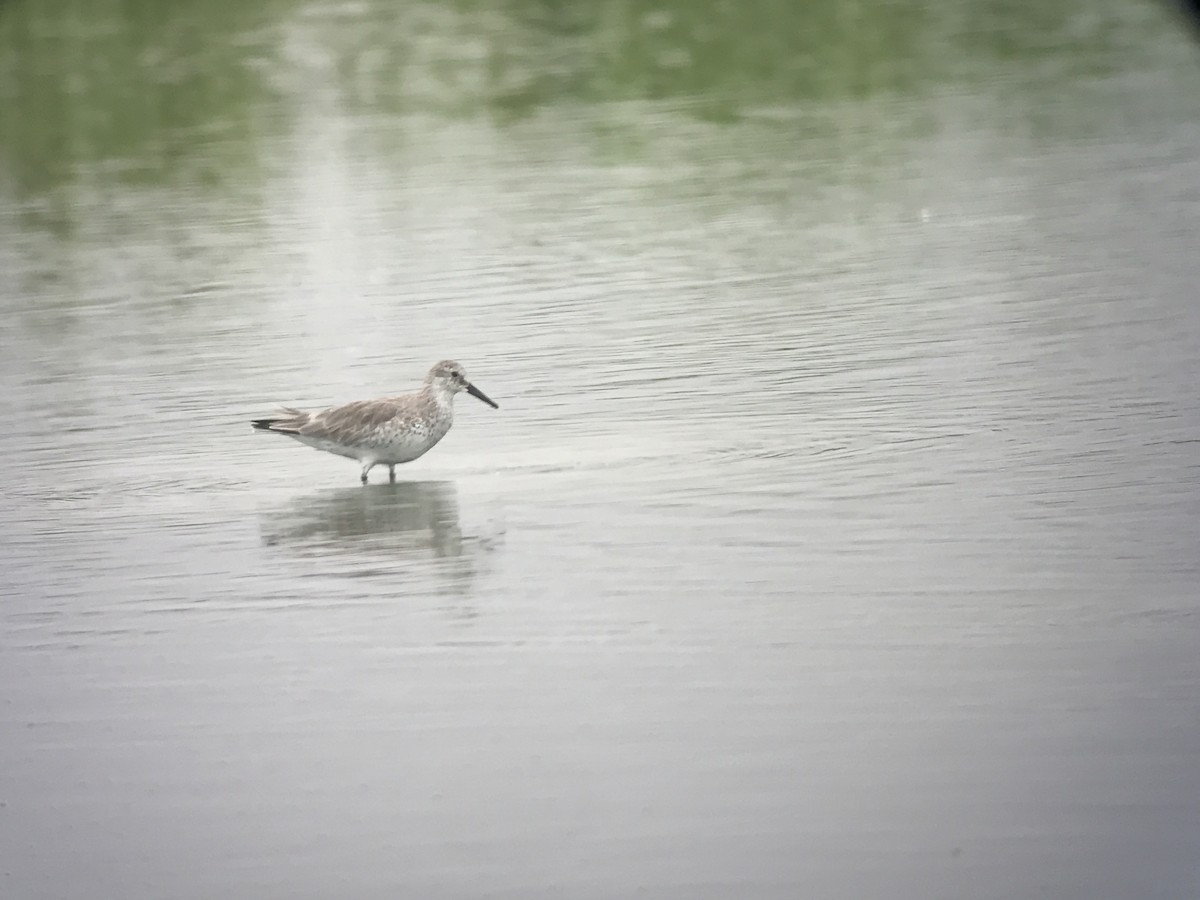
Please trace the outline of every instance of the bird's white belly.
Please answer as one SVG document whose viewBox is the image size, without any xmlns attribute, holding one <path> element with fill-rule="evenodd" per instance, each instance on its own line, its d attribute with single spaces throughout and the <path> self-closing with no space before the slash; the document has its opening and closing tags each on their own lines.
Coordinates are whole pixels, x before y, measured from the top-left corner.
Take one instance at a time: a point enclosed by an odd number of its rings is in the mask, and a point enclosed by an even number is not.
<svg viewBox="0 0 1200 900">
<path fill-rule="evenodd" d="M 381 429 L 352 442 L 344 443 L 325 438 L 303 435 L 293 435 L 301 442 L 318 450 L 361 461 L 389 465 L 403 464 L 420 457 L 439 442 L 449 430 L 449 423 L 443 428 L 440 423 L 431 428 L 427 427 L 400 429 Z"/>
</svg>

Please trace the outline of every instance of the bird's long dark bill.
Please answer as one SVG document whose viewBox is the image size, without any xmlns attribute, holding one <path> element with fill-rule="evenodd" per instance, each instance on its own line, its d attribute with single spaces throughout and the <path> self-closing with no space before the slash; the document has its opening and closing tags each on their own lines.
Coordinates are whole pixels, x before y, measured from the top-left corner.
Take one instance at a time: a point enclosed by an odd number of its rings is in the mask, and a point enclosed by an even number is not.
<svg viewBox="0 0 1200 900">
<path fill-rule="evenodd" d="M 486 403 L 497 410 L 499 405 L 493 401 L 480 390 L 472 384 L 468 382 L 466 389 L 467 393 Z"/>
</svg>

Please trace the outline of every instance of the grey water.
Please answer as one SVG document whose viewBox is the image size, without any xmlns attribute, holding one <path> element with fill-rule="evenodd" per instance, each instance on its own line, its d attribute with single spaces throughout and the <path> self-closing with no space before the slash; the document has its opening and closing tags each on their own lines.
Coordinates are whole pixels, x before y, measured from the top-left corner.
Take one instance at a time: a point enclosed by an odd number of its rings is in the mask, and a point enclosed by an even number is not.
<svg viewBox="0 0 1200 900">
<path fill-rule="evenodd" d="M 2 898 L 813 898 L 1193 898 L 1200 895 L 1200 90 L 1200 49 L 1154 4 L 812 4 L 655 4 L 291 2 L 134 9 L 111 1 L 49 8 L 15 0 L 0 6 L 0 890 Z M 356 464 L 248 428 L 277 403 L 309 407 L 412 390 L 434 360 L 454 357 L 501 409 L 459 396 L 454 430 L 427 456 L 361 488 Z"/>
</svg>

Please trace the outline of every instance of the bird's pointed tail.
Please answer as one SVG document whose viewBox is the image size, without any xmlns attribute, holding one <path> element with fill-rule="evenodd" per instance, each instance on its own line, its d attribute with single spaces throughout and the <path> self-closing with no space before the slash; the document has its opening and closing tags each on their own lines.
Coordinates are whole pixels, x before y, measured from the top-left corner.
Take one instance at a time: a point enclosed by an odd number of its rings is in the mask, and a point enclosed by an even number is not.
<svg viewBox="0 0 1200 900">
<path fill-rule="evenodd" d="M 281 415 L 273 417 L 251 420 L 251 424 L 254 429 L 285 434 L 296 434 L 310 420 L 310 414 L 293 408 L 283 407 L 280 409 Z"/>
</svg>

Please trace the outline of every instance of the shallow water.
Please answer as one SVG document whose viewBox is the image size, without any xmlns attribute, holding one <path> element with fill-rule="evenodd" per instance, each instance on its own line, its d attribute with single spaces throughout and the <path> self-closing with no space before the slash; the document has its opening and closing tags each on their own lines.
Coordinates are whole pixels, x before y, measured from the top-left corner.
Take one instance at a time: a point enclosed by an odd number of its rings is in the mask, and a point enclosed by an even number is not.
<svg viewBox="0 0 1200 900">
<path fill-rule="evenodd" d="M 166 20 L 142 33 L 104 7 L 69 33 L 131 46 L 156 87 L 196 84 L 198 93 L 108 133 L 86 110 L 127 108 L 126 69 L 83 80 L 29 38 L 53 32 L 22 2 L 0 8 L 1 62 L 61 67 L 75 106 L 34 119 L 42 81 L 23 82 L 4 96 L 26 128 L 0 132 L 0 291 L 7 312 L 0 336 L 0 895 L 7 897 L 506 897 L 1185 898 L 1200 892 L 1200 560 L 1200 311 L 1195 237 L 1200 205 L 1200 107 L 1193 46 L 1153 9 L 1101 8 L 1122 27 L 1114 34 L 1083 10 L 1004 24 L 921 6 L 928 44 L 876 46 L 868 29 L 808 70 L 680 75 L 688 6 L 639 20 L 664 45 L 605 69 L 617 25 L 555 20 L 539 3 L 472 13 L 404 4 L 404 32 L 387 31 L 388 5 L 270 3 L 217 24 Z M 454 430 L 430 455 L 362 489 L 356 464 L 248 429 L 275 401 L 308 407 L 410 389 L 440 357 L 458 358 L 500 411 L 460 396 Z M 231 29 L 210 42 L 237 61 L 230 85 L 210 74 L 228 61 L 170 52 L 189 28 Z M 747 19 L 745 42 L 770 35 Z"/>
</svg>

